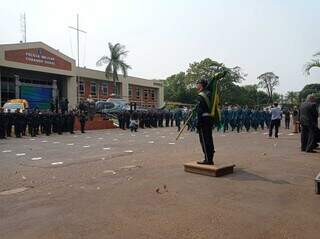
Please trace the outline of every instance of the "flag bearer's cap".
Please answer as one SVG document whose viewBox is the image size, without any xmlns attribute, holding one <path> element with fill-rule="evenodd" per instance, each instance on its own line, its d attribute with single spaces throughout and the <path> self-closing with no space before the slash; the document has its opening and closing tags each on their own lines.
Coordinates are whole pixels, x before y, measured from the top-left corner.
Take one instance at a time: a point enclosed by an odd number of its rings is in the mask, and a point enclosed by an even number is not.
<svg viewBox="0 0 320 239">
<path fill-rule="evenodd" d="M 198 79 L 196 83 L 199 84 L 200 84 L 205 87 L 206 85 L 207 87 L 208 81 L 205 77 L 200 77 L 202 78 Z"/>
</svg>

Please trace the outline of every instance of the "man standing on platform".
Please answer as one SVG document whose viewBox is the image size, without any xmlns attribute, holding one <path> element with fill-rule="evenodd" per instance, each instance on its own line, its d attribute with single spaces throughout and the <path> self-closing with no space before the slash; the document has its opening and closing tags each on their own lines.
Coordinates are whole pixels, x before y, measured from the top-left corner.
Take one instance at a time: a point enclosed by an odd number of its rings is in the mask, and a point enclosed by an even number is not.
<svg viewBox="0 0 320 239">
<path fill-rule="evenodd" d="M 198 104 L 196 109 L 197 117 L 198 121 L 197 126 L 199 133 L 199 137 L 203 152 L 205 156 L 204 160 L 197 162 L 198 164 L 202 164 L 213 165 L 214 147 L 212 134 L 213 120 L 212 116 L 210 114 L 210 100 L 212 97 L 212 93 L 206 89 L 208 82 L 206 79 L 202 78 L 197 81 L 197 90 L 199 93 L 197 98 Z"/>
</svg>

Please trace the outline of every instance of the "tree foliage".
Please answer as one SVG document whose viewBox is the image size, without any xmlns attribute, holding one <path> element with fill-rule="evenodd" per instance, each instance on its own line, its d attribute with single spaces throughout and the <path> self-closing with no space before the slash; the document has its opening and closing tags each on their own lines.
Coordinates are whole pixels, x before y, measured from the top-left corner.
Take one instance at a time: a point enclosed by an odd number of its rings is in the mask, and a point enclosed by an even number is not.
<svg viewBox="0 0 320 239">
<path fill-rule="evenodd" d="M 279 77 L 272 72 L 266 72 L 257 77 L 258 81 L 259 79 L 258 86 L 261 88 L 265 89 L 267 92 L 269 99 L 269 103 L 272 103 L 273 99 L 273 94 L 275 87 L 279 85 Z"/>
<path fill-rule="evenodd" d="M 237 104 L 243 106 L 247 106 L 252 108 L 258 106 L 264 106 L 268 104 L 269 99 L 267 94 L 263 91 L 259 91 L 257 85 L 251 85 L 241 86 L 237 85 L 244 80 L 246 76 L 242 71 L 240 67 L 227 68 L 222 64 L 208 58 L 199 62 L 195 62 L 189 65 L 189 67 L 186 72 L 182 72 L 168 77 L 164 83 L 165 101 L 172 101 L 184 103 L 194 103 L 197 93 L 195 89 L 196 81 L 201 77 L 211 78 L 214 74 L 224 70 L 228 72 L 224 78 L 220 81 L 221 95 L 221 100 L 222 104 L 229 104 L 233 105 Z"/>
<path fill-rule="evenodd" d="M 309 62 L 305 65 L 305 71 L 309 76 L 310 74 L 310 70 L 315 67 L 318 68 L 320 68 L 320 52 L 318 52 L 312 56 L 315 57 Z"/>
<path fill-rule="evenodd" d="M 116 83 L 118 80 L 118 71 L 120 70 L 125 78 L 127 75 L 128 69 L 132 69 L 131 68 L 128 64 L 124 63 L 126 62 L 122 59 L 127 56 L 128 52 L 128 51 L 125 50 L 125 46 L 120 44 L 121 43 L 116 43 L 114 46 L 112 43 L 108 43 L 108 47 L 110 52 L 110 57 L 108 56 L 104 56 L 99 59 L 96 64 L 99 66 L 105 64 L 107 65 L 105 71 L 106 78 L 112 78 L 114 83 L 113 92 L 114 93 L 116 93 Z"/>
<path fill-rule="evenodd" d="M 310 94 L 314 94 L 316 97 L 319 103 L 320 99 L 320 84 L 310 84 L 306 85 L 300 92 L 299 95 L 300 101 L 304 101 L 307 97 Z"/>
<path fill-rule="evenodd" d="M 191 87 L 188 87 L 188 80 L 185 73 L 184 72 L 180 72 L 180 73 L 168 77 L 164 83 L 164 96 L 166 101 L 180 102 L 185 103 L 189 103 L 193 104 L 197 94 L 196 89 Z"/>
<path fill-rule="evenodd" d="M 294 105 L 299 105 L 300 100 L 299 97 L 299 92 L 292 91 L 288 91 L 285 97 L 285 100 L 287 104 Z"/>
<path fill-rule="evenodd" d="M 246 75 L 242 71 L 240 67 L 238 66 L 232 68 L 228 68 L 224 66 L 224 64 L 214 61 L 209 58 L 207 58 L 199 62 L 195 62 L 189 65 L 187 72 L 187 76 L 189 85 L 189 87 L 194 87 L 196 82 L 199 78 L 204 77 L 208 79 L 212 78 L 214 74 L 224 71 L 228 71 L 224 78 L 220 81 L 221 97 L 221 101 L 224 102 L 228 100 L 230 101 L 234 101 L 236 96 L 233 93 L 238 90 L 239 92 L 239 86 L 235 85 L 235 83 L 240 83 L 245 79 Z"/>
</svg>

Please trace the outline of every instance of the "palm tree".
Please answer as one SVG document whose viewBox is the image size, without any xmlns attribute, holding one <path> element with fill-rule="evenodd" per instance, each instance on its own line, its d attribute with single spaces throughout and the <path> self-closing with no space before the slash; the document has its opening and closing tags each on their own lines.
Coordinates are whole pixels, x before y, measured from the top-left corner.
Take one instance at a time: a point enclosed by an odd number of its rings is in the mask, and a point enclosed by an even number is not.
<svg viewBox="0 0 320 239">
<path fill-rule="evenodd" d="M 105 74 L 107 79 L 112 77 L 114 85 L 113 89 L 113 93 L 116 94 L 116 83 L 119 79 L 118 78 L 118 70 L 121 70 L 122 73 L 124 78 L 127 77 L 127 70 L 132 68 L 129 65 L 124 62 L 123 58 L 127 56 L 128 51 L 125 50 L 125 46 L 118 43 L 114 45 L 111 44 L 113 43 L 108 43 L 109 48 L 110 52 L 110 57 L 108 56 L 104 56 L 99 59 L 96 64 L 99 66 L 106 64 Z"/>
<path fill-rule="evenodd" d="M 318 52 L 312 56 L 317 57 L 317 58 L 312 59 L 311 62 L 308 62 L 305 67 L 305 72 L 308 74 L 306 75 L 310 75 L 310 70 L 315 67 L 316 67 L 320 68 L 320 61 L 319 56 L 320 58 L 320 52 Z"/>
</svg>

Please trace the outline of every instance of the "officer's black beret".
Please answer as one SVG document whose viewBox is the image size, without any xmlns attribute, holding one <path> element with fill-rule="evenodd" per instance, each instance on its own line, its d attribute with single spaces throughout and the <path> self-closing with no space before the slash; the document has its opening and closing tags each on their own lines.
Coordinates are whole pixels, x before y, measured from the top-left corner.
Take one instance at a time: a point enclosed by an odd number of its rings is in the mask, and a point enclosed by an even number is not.
<svg viewBox="0 0 320 239">
<path fill-rule="evenodd" d="M 196 83 L 199 84 L 203 84 L 201 85 L 206 86 L 208 84 L 208 80 L 204 77 L 200 77 L 202 78 L 198 79 Z"/>
</svg>

